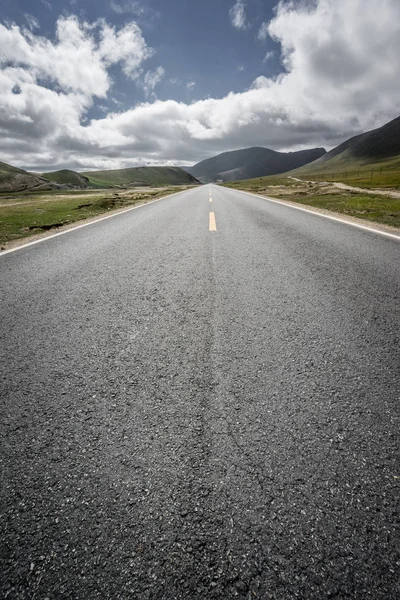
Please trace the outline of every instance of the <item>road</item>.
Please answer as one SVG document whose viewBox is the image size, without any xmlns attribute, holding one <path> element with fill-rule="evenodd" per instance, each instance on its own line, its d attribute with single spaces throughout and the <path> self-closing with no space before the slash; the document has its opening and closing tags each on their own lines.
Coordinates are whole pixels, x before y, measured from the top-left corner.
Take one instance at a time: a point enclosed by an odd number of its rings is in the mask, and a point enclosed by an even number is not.
<svg viewBox="0 0 400 600">
<path fill-rule="evenodd" d="M 2 576 L 0 595 L 9 599 L 240 599 L 394 599 L 399 597 L 398 507 L 399 489 L 398 449 L 400 241 L 241 193 L 215 186 L 203 186 L 0 257 L 2 338 L 0 387 L 2 402 Z"/>
</svg>

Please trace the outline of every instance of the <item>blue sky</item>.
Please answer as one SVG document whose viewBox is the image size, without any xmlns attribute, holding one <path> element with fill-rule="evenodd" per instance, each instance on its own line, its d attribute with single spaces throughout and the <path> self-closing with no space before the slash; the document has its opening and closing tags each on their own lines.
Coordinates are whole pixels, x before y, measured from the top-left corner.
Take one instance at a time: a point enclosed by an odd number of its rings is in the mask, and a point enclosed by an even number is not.
<svg viewBox="0 0 400 600">
<path fill-rule="evenodd" d="M 283 151 L 319 146 L 331 147 L 353 134 L 381 125 L 400 113 L 400 7 L 398 0 L 382 0 L 377 13 L 375 0 L 300 0 L 280 3 L 271 0 L 29 0 L 0 0 L 0 160 L 31 168 L 114 168 L 139 164 L 190 164 L 219 152 L 257 144 Z"/>
</svg>

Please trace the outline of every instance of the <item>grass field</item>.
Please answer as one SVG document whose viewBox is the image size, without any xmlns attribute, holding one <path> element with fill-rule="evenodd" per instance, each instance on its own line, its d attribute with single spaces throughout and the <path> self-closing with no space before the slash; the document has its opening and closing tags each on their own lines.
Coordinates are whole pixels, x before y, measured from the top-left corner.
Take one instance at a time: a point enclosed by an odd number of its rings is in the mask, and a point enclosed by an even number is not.
<svg viewBox="0 0 400 600">
<path fill-rule="evenodd" d="M 312 184 L 280 176 L 271 176 L 258 179 L 239 181 L 223 185 L 231 188 L 249 191 L 264 195 L 268 195 L 280 199 L 293 201 L 304 205 L 328 210 L 378 223 L 400 228 L 400 198 L 393 198 L 375 194 L 340 190 L 332 185 L 319 183 Z"/>
<path fill-rule="evenodd" d="M 400 228 L 400 199 L 388 198 L 380 196 L 357 194 L 342 194 L 338 193 L 334 194 L 310 195 L 310 196 L 290 198 L 291 201 L 295 201 L 304 205 L 325 209 L 374 222 Z"/>
<path fill-rule="evenodd" d="M 298 182 L 285 176 L 279 175 L 273 175 L 264 177 L 252 179 L 236 181 L 223 184 L 221 185 L 234 189 L 245 189 L 249 191 L 253 191 L 262 194 L 263 190 L 281 186 L 290 189 L 304 186 L 302 182 Z"/>
<path fill-rule="evenodd" d="M 40 194 L 24 194 L 0 195 L 0 246 L 4 249 L 6 243 L 48 231 L 56 231 L 62 226 L 103 214 L 116 209 L 121 209 L 181 191 L 187 188 L 180 186 L 156 189 L 132 190 L 117 193 L 107 191 L 64 192 L 57 194 L 52 193 Z"/>
<path fill-rule="evenodd" d="M 375 161 L 347 161 L 343 155 L 331 159 L 326 163 L 323 162 L 317 165 L 307 165 L 290 173 L 292 175 L 300 178 L 304 180 L 329 181 L 342 182 L 356 187 L 373 188 L 385 188 L 400 189 L 400 157 L 398 156 L 387 160 Z"/>
</svg>

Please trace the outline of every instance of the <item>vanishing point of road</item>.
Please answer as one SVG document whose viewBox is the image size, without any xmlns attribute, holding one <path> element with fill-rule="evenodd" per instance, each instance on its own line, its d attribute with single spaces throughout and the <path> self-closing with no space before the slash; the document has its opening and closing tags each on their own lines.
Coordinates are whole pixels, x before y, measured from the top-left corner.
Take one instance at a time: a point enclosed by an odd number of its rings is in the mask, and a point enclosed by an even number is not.
<svg viewBox="0 0 400 600">
<path fill-rule="evenodd" d="M 1 597 L 9 599 L 258 600 L 325 599 L 390 600 L 399 598 L 399 452 L 398 403 L 400 394 L 399 339 L 400 240 L 382 235 L 243 193 L 214 186 L 202 186 L 0 256 L 2 338 L 0 387 L 2 412 L 1 461 Z"/>
</svg>

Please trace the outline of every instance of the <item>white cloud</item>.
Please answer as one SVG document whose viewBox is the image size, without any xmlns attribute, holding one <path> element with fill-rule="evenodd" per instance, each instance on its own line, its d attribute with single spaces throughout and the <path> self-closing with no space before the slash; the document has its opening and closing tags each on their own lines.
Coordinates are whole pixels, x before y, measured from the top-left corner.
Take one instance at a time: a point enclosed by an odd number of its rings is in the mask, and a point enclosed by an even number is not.
<svg viewBox="0 0 400 600">
<path fill-rule="evenodd" d="M 123 108 L 124 104 L 122 101 L 118 100 L 115 98 L 111 98 L 111 101 L 116 105 Z"/>
<path fill-rule="evenodd" d="M 193 90 L 196 85 L 196 82 L 194 81 L 188 81 L 186 85 L 187 89 L 192 90 Z"/>
<path fill-rule="evenodd" d="M 152 50 L 148 48 L 138 26 L 133 21 L 118 31 L 101 20 L 93 25 L 79 21 L 75 16 L 70 17 L 60 17 L 57 22 L 55 43 L 15 26 L 7 27 L 0 23 L 0 65 L 9 63 L 21 67 L 34 74 L 38 78 L 47 78 L 59 86 L 64 91 L 80 92 L 86 95 L 102 97 L 106 96 L 111 84 L 107 69 L 112 64 L 121 63 L 123 70 L 128 77 L 137 78 L 140 74 L 140 64 L 152 55 Z"/>
<path fill-rule="evenodd" d="M 142 84 L 143 89 L 145 92 L 146 97 L 150 96 L 154 91 L 155 87 L 160 83 L 163 78 L 165 73 L 163 68 L 159 66 L 155 70 L 147 72 L 144 77 Z"/>
<path fill-rule="evenodd" d="M 261 41 L 262 41 L 266 40 L 269 35 L 269 25 L 267 22 L 263 22 L 259 29 L 258 33 L 257 34 L 257 38 Z"/>
<path fill-rule="evenodd" d="M 142 14 L 144 9 L 138 2 L 128 2 L 120 3 L 115 0 L 111 0 L 109 4 L 111 10 L 118 14 L 132 13 L 135 14 Z"/>
<path fill-rule="evenodd" d="M 109 5 L 112 11 L 118 14 L 131 14 L 135 17 L 138 18 L 146 16 L 150 16 L 152 18 L 157 18 L 161 15 L 159 12 L 154 10 L 146 4 L 135 0 L 128 0 L 124 2 L 119 2 L 116 0 L 111 0 Z"/>
<path fill-rule="evenodd" d="M 274 55 L 275 54 L 274 51 L 267 51 L 263 60 L 264 63 L 268 62 Z"/>
<path fill-rule="evenodd" d="M 143 61 L 147 59 L 153 55 L 153 50 L 149 49 L 146 44 L 139 27 L 135 22 L 129 23 L 118 31 L 113 27 L 100 20 L 101 28 L 101 40 L 98 46 L 98 55 L 107 66 L 117 63 L 121 63 L 124 73 L 129 77 L 133 79 L 137 78 L 141 72 L 140 68 Z"/>
<path fill-rule="evenodd" d="M 248 26 L 245 9 L 245 4 L 242 0 L 237 0 L 233 7 L 230 9 L 229 14 L 231 22 L 234 27 L 238 29 L 246 29 Z"/>
<path fill-rule="evenodd" d="M 245 69 L 246 68 L 242 65 L 239 65 L 237 68 L 237 69 L 239 72 L 243 72 Z"/>
<path fill-rule="evenodd" d="M 71 17 L 59 19 L 56 41 L 52 42 L 16 27 L 1 27 L 0 34 L 0 100 L 0 159 L 21 166 L 68 165 L 72 168 L 116 168 L 131 164 L 187 164 L 221 151 L 253 145 L 260 145 L 280 149 L 297 149 L 319 145 L 332 146 L 353 135 L 380 125 L 400 114 L 400 5 L 398 0 L 382 0 L 379 11 L 375 10 L 376 0 L 306 0 L 300 2 L 279 5 L 267 31 L 280 46 L 285 72 L 274 78 L 257 77 L 250 89 L 217 99 L 213 98 L 187 103 L 170 100 L 143 103 L 126 110 L 116 106 L 116 111 L 84 124 L 84 119 L 95 97 L 110 97 L 111 83 L 108 67 L 116 62 L 120 63 L 126 75 L 143 82 L 142 63 L 150 52 L 138 29 L 116 30 L 102 22 L 90 27 Z M 54 82 L 54 90 L 46 87 L 47 81 Z"/>
<path fill-rule="evenodd" d="M 25 16 L 25 19 L 27 22 L 30 30 L 32 31 L 35 29 L 39 29 L 40 26 L 38 20 L 34 17 L 28 13 L 27 13 L 23 16 Z"/>
</svg>

